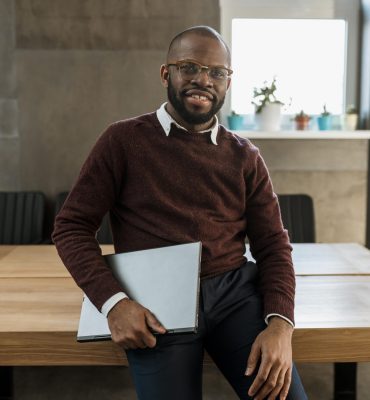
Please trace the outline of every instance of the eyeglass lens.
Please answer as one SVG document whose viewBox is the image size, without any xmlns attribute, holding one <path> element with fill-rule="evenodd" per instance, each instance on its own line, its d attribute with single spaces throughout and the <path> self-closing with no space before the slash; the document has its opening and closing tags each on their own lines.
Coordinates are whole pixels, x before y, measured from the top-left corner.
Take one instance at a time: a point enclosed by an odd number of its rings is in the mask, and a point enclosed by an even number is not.
<svg viewBox="0 0 370 400">
<path fill-rule="evenodd" d="M 191 80 L 197 78 L 204 68 L 211 80 L 221 81 L 227 79 L 228 75 L 228 70 L 224 68 L 220 67 L 210 67 L 206 69 L 200 65 L 190 62 L 186 62 L 178 64 L 178 68 L 183 79 Z"/>
</svg>

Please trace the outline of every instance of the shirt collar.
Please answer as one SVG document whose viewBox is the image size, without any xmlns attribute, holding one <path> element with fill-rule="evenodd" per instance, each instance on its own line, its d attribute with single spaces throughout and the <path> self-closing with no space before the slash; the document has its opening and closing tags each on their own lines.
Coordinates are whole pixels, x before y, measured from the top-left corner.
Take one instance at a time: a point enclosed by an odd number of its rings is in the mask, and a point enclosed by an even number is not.
<svg viewBox="0 0 370 400">
<path fill-rule="evenodd" d="M 188 130 L 176 122 L 167 111 L 165 107 L 167 103 L 163 103 L 159 109 L 156 112 L 157 117 L 166 135 L 168 136 L 171 129 L 171 125 L 174 124 L 179 128 L 188 132 Z M 201 131 L 198 133 L 203 133 L 210 132 L 211 134 L 211 140 L 213 144 L 217 145 L 217 134 L 219 125 L 218 120 L 216 114 L 215 117 L 215 122 L 212 128 L 206 129 L 208 130 Z"/>
</svg>

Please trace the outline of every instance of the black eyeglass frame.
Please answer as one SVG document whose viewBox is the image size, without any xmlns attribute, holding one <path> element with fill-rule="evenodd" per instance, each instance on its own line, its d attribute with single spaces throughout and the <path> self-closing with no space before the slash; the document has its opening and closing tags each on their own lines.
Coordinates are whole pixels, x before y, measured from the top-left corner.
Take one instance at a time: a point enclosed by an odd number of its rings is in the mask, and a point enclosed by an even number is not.
<svg viewBox="0 0 370 400">
<path fill-rule="evenodd" d="M 209 78 L 217 82 L 223 82 L 227 80 L 233 74 L 233 70 L 222 65 L 203 65 L 200 63 L 194 60 L 188 59 L 183 59 L 185 60 L 180 60 L 176 62 L 166 64 L 166 67 L 173 66 L 175 66 L 179 72 L 182 77 L 183 77 L 181 73 L 180 66 L 185 63 L 189 63 L 194 64 L 200 67 L 201 68 L 199 74 L 192 78 L 192 79 L 196 79 L 200 74 L 202 70 L 205 70 Z M 222 69 L 227 71 L 227 75 L 224 79 L 220 79 L 214 78 L 209 75 L 210 70 L 214 68 L 222 68 Z"/>
</svg>

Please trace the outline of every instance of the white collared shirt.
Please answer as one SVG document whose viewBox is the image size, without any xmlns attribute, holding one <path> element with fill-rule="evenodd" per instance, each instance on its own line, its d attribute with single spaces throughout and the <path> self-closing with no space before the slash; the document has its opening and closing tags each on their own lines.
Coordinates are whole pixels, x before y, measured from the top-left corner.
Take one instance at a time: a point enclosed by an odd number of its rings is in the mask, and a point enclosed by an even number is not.
<svg viewBox="0 0 370 400">
<path fill-rule="evenodd" d="M 168 136 L 171 129 L 171 125 L 174 124 L 179 128 L 187 132 L 188 130 L 176 122 L 167 111 L 165 107 L 167 103 L 163 103 L 159 109 L 156 112 L 157 117 L 166 135 Z M 213 144 L 217 145 L 217 136 L 219 125 L 217 116 L 215 114 L 215 122 L 212 127 L 202 131 L 198 132 L 199 134 L 204 133 L 211 132 L 211 140 Z"/>
</svg>

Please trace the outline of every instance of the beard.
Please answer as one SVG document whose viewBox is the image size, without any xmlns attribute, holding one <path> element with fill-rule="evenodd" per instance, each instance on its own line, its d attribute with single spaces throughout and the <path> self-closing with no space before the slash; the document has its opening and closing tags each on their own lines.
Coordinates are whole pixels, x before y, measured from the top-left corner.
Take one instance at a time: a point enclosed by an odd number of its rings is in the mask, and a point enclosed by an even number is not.
<svg viewBox="0 0 370 400">
<path fill-rule="evenodd" d="M 211 109 L 205 113 L 198 113 L 190 111 L 186 108 L 185 104 L 183 99 L 185 96 L 184 92 L 177 92 L 172 84 L 170 76 L 168 81 L 167 94 L 169 102 L 171 103 L 173 107 L 183 120 L 189 124 L 195 125 L 199 124 L 203 124 L 212 120 L 216 113 L 220 110 L 224 103 L 225 97 L 219 99 L 215 96 L 213 96 Z"/>
</svg>

